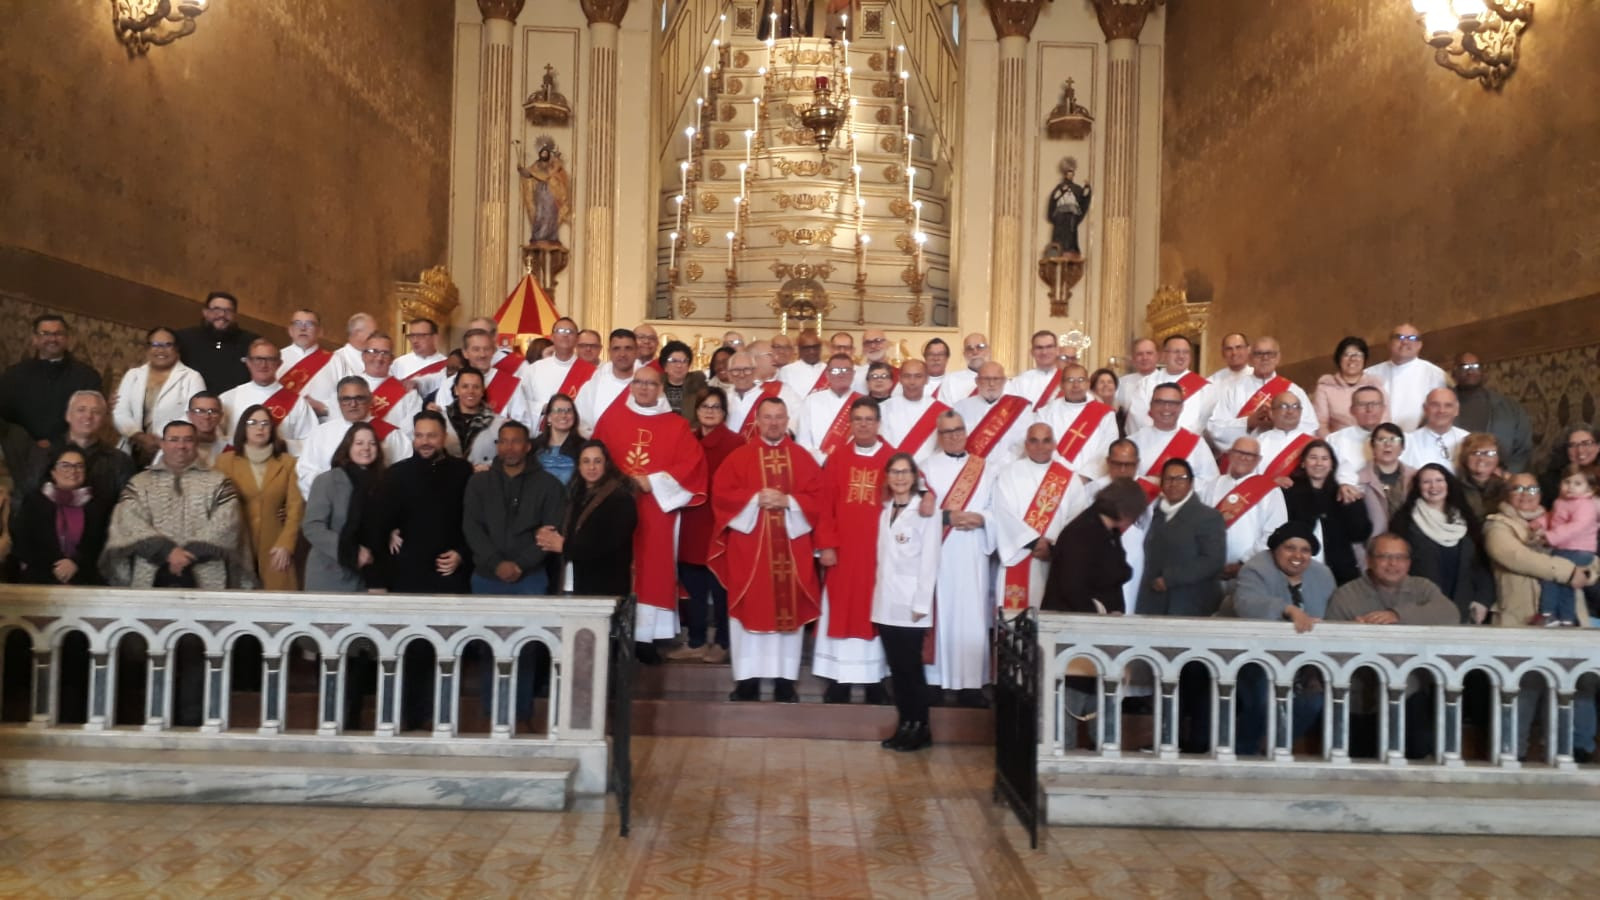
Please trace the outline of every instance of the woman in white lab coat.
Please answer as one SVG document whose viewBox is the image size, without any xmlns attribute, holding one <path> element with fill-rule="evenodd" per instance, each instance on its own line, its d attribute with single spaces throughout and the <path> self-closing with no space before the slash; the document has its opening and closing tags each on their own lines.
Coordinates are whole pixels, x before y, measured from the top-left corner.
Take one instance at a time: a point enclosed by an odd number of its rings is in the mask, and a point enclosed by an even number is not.
<svg viewBox="0 0 1600 900">
<path fill-rule="evenodd" d="M 878 567 L 871 617 L 876 625 L 890 671 L 899 719 L 897 730 L 881 745 L 899 751 L 917 751 L 932 744 L 928 719 L 929 701 L 921 650 L 932 612 L 942 534 L 941 516 L 921 516 L 915 506 L 922 491 L 920 473 L 911 455 L 898 452 L 888 461 L 885 480 L 887 497 L 880 519 L 878 537 Z"/>
<path fill-rule="evenodd" d="M 113 424 L 121 437 L 120 448 L 131 455 L 141 468 L 150 464 L 159 448 L 159 435 L 167 422 L 186 419 L 189 400 L 196 393 L 207 389 L 201 374 L 180 361 L 174 333 L 166 327 L 155 327 L 146 334 L 146 363 L 127 370 L 118 386 L 112 405 Z"/>
</svg>

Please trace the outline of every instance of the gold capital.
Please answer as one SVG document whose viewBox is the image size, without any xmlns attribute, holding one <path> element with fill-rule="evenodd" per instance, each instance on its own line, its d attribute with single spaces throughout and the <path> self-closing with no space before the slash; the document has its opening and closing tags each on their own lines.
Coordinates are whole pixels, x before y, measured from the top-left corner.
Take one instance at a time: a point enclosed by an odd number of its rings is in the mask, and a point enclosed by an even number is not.
<svg viewBox="0 0 1600 900">
<path fill-rule="evenodd" d="M 590 26 L 604 23 L 619 27 L 627 11 L 628 5 L 628 0 L 580 0 L 580 5 Z"/>
<path fill-rule="evenodd" d="M 1029 38 L 1044 4 L 1048 0 L 984 0 L 998 38 L 1015 37 Z"/>
<path fill-rule="evenodd" d="M 1092 0 L 1103 32 L 1107 41 L 1122 39 L 1137 40 L 1149 13 L 1166 0 Z"/>
<path fill-rule="evenodd" d="M 501 19 L 514 23 L 522 10 L 524 5 L 524 0 L 476 0 L 484 20 Z"/>
</svg>

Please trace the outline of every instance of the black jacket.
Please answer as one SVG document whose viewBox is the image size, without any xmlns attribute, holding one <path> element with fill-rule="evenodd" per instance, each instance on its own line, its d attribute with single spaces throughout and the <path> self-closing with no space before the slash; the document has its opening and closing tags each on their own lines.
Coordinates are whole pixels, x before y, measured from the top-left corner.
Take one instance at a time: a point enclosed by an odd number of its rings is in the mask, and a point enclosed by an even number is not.
<svg viewBox="0 0 1600 900">
<path fill-rule="evenodd" d="M 248 353 L 249 346 L 258 336 L 252 332 L 233 327 L 224 332 L 217 332 L 207 324 L 178 330 L 175 335 L 180 356 L 183 362 L 200 373 L 208 390 L 219 394 L 250 380 L 249 372 L 243 360 Z"/>
<path fill-rule="evenodd" d="M 1341 585 L 1362 576 L 1355 552 L 1355 545 L 1366 541 L 1371 535 L 1372 525 L 1364 502 L 1343 503 L 1338 500 L 1337 487 L 1330 484 L 1323 490 L 1314 489 L 1307 480 L 1296 478 L 1291 486 L 1283 491 L 1288 520 L 1316 527 L 1320 523 L 1323 560 L 1332 572 L 1337 583 Z"/>
<path fill-rule="evenodd" d="M 468 461 L 441 453 L 430 461 L 414 455 L 387 468 L 380 487 L 381 507 L 377 543 L 370 546 L 388 590 L 399 593 L 466 593 L 470 587 L 471 557 L 462 529 L 463 496 L 474 469 Z M 463 560 L 452 575 L 442 575 L 436 569 L 436 557 L 452 550 L 461 553 Z M 398 553 L 390 554 L 388 534 L 398 528 L 404 541 Z"/>
<path fill-rule="evenodd" d="M 637 522 L 637 511 L 634 498 L 630 492 L 620 489 L 612 492 L 590 515 L 578 529 L 573 526 L 581 512 L 582 501 L 575 502 L 568 509 L 568 525 L 565 530 L 564 561 L 572 563 L 574 571 L 574 593 L 582 595 L 623 596 L 630 592 L 633 554 L 633 536 Z"/>
<path fill-rule="evenodd" d="M 54 564 L 63 557 L 56 534 L 56 504 L 39 490 L 32 490 L 20 503 L 14 531 L 14 553 L 21 570 L 21 582 L 37 584 L 58 584 L 53 572 Z M 84 527 L 79 543 L 71 558 L 79 570 L 68 583 L 80 585 L 104 585 L 98 566 L 98 560 L 106 542 L 112 503 L 97 494 L 84 507 Z"/>
<path fill-rule="evenodd" d="M 1125 612 L 1124 585 L 1132 576 L 1118 532 L 1105 526 L 1099 514 L 1091 508 L 1085 510 L 1065 526 L 1052 546 L 1049 574 L 1041 605 L 1044 610 L 1080 613 L 1099 613 L 1094 601 L 1099 601 L 1106 613 Z"/>
<path fill-rule="evenodd" d="M 70 396 L 80 390 L 104 391 L 103 382 L 99 372 L 69 354 L 59 361 L 49 362 L 35 358 L 18 363 L 0 375 L 0 417 L 25 429 L 34 441 L 56 438 L 67 431 L 65 416 Z"/>
<path fill-rule="evenodd" d="M 475 473 L 466 486 L 463 519 L 464 536 L 471 551 L 473 572 L 483 578 L 496 579 L 495 570 L 501 562 L 509 560 L 529 574 L 545 564 L 548 555 L 536 545 L 535 534 L 544 526 L 562 527 L 564 520 L 564 491 L 559 481 L 537 465 L 530 457 L 522 473 L 514 477 L 505 474 L 501 461 L 497 458 L 488 471 Z"/>
</svg>

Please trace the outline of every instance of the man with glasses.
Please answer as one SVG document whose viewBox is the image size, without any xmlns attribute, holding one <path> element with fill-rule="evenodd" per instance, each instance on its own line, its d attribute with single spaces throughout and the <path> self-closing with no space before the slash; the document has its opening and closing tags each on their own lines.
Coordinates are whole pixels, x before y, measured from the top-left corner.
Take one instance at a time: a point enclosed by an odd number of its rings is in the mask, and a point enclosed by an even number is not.
<svg viewBox="0 0 1600 900">
<path fill-rule="evenodd" d="M 16 477 L 17 496 L 28 496 L 49 478 L 49 462 L 61 448 L 71 445 L 81 451 L 87 464 L 86 482 L 95 498 L 108 498 L 112 503 L 137 470 L 130 455 L 102 439 L 109 412 L 106 400 L 98 390 L 85 389 L 75 392 L 65 401 L 64 430 L 41 447 L 27 446 L 24 453 L 12 458 L 18 460 L 12 474 Z"/>
<path fill-rule="evenodd" d="M 1060 436 L 1056 450 L 1081 480 L 1092 481 L 1105 474 L 1105 457 L 1111 444 L 1118 437 L 1116 417 L 1113 408 L 1088 395 L 1088 373 L 1082 365 L 1072 364 L 1062 369 L 1059 376 L 1061 387 L 1058 397 L 1037 414 L 1039 421 L 1051 426 L 1053 433 Z"/>
<path fill-rule="evenodd" d="M 100 374 L 88 365 L 75 359 L 70 352 L 70 331 L 65 320 L 59 315 L 45 314 L 34 318 L 32 326 L 33 357 L 13 365 L 0 378 L 0 418 L 25 430 L 29 438 L 41 447 L 65 431 L 63 419 L 70 397 L 78 391 L 102 391 Z"/>
<path fill-rule="evenodd" d="M 926 388 L 928 394 L 947 403 L 953 402 L 940 396 L 940 391 L 945 379 L 951 354 L 950 346 L 942 339 L 936 337 L 925 343 L 922 349 L 922 359 L 926 366 L 927 383 Z"/>
<path fill-rule="evenodd" d="M 1362 385 L 1351 394 L 1350 413 L 1355 422 L 1330 434 L 1326 438 L 1337 459 L 1336 480 L 1341 486 L 1341 499 L 1351 502 L 1360 498 L 1359 482 L 1361 473 L 1371 462 L 1371 430 L 1384 421 L 1386 403 L 1381 389 L 1372 385 Z M 1355 493 L 1346 492 L 1347 487 Z"/>
<path fill-rule="evenodd" d="M 822 341 L 814 330 L 807 329 L 800 332 L 794 341 L 798 358 L 782 367 L 779 373 L 780 379 L 798 395 L 802 397 L 827 388 L 826 364 L 822 357 Z"/>
<path fill-rule="evenodd" d="M 1456 424 L 1470 432 L 1485 432 L 1495 435 L 1501 454 L 1501 467 L 1510 474 L 1526 471 L 1532 455 L 1531 425 L 1526 410 L 1518 403 L 1505 395 L 1486 386 L 1484 366 L 1475 353 L 1463 352 L 1456 357 L 1453 376 L 1460 409 Z"/>
<path fill-rule="evenodd" d="M 1150 402 L 1156 387 L 1168 383 L 1176 384 L 1182 391 L 1183 406 L 1178 426 L 1196 433 L 1203 432 L 1216 404 L 1218 391 L 1208 380 L 1191 370 L 1194 352 L 1193 344 L 1184 335 L 1170 335 L 1162 344 L 1163 367 L 1145 378 L 1134 390 L 1127 413 L 1127 428 L 1131 434 L 1151 424 Z"/>
<path fill-rule="evenodd" d="M 856 389 L 870 394 L 871 385 L 867 385 L 864 380 L 873 364 L 880 364 L 889 371 L 889 389 L 891 393 L 898 383 L 899 371 L 889 360 L 889 341 L 884 331 L 877 329 L 869 329 L 863 332 L 863 361 L 857 372 L 863 380 L 861 384 L 855 385 Z"/>
<path fill-rule="evenodd" d="M 601 353 L 604 343 L 599 332 L 591 329 L 583 329 L 578 332 L 577 339 L 575 346 L 578 357 L 593 366 L 599 367 Z"/>
<path fill-rule="evenodd" d="M 291 342 L 281 353 L 282 359 L 276 373 L 276 380 L 297 397 L 304 397 L 319 419 L 328 416 L 330 412 L 326 405 L 312 397 L 307 389 L 311 383 L 333 360 L 333 353 L 320 346 L 322 332 L 319 313 L 303 307 L 294 311 L 287 331 Z"/>
<path fill-rule="evenodd" d="M 1310 409 L 1298 395 L 1287 390 L 1274 396 L 1269 403 L 1270 427 L 1255 435 L 1259 443 L 1261 458 L 1258 472 L 1274 478 L 1280 486 L 1286 488 L 1290 486 L 1290 476 L 1298 466 L 1305 447 L 1315 439 L 1314 432 L 1306 430 L 1305 419 L 1310 417 Z"/>
<path fill-rule="evenodd" d="M 729 360 L 727 374 L 733 384 L 727 391 L 728 407 L 723 426 L 746 440 L 752 439 L 756 431 L 755 411 L 760 402 L 769 397 L 777 397 L 785 402 L 786 408 L 797 408 L 803 401 L 779 380 L 768 380 L 762 383 L 759 374 L 762 367 L 756 360 L 757 352 L 767 356 L 769 372 L 771 351 L 763 341 L 751 343 L 751 350 L 736 352 Z"/>
<path fill-rule="evenodd" d="M 990 349 L 987 337 L 980 333 L 973 333 L 963 337 L 962 348 L 964 366 L 958 370 L 948 371 L 939 391 L 940 400 L 953 406 L 962 400 L 977 393 L 976 381 L 978 370 L 991 359 Z"/>
<path fill-rule="evenodd" d="M 1002 613 L 1010 618 L 1030 608 L 1038 609 L 1043 596 L 1052 544 L 1066 524 L 1093 500 L 1080 479 L 1075 478 L 1069 466 L 1055 452 L 1057 441 L 1049 424 L 1034 423 L 1025 428 L 1024 457 L 1005 464 L 991 456 L 987 465 L 1000 465 L 994 488 L 993 503 L 1000 570 L 997 591 Z M 966 449 L 972 453 L 973 438 L 969 432 Z"/>
<path fill-rule="evenodd" d="M 196 464 L 207 469 L 211 468 L 216 459 L 229 444 L 227 433 L 221 427 L 223 419 L 223 406 L 217 394 L 210 391 L 201 391 L 190 397 L 186 412 L 186 419 L 195 427 L 195 438 L 194 447 Z M 152 465 L 160 465 L 162 461 L 159 453 Z"/>
<path fill-rule="evenodd" d="M 684 418 L 673 413 L 662 397 L 662 372 L 643 366 L 631 375 L 624 402 L 607 411 L 597 423 L 592 435 L 606 446 L 619 471 L 632 480 L 638 520 L 633 536 L 633 592 L 638 596 L 634 637 L 642 660 L 660 662 L 652 642 L 678 637 L 677 532 L 681 510 L 707 502 L 708 476 L 704 451 Z M 632 335 L 624 329 L 613 332 L 613 366 L 625 362 L 616 351 L 619 333 Z M 606 378 L 608 369 L 595 377 Z"/>
<path fill-rule="evenodd" d="M 387 333 L 377 332 L 369 337 L 362 352 L 364 369 L 360 376 L 368 383 L 372 398 L 372 419 L 402 431 L 406 440 L 410 440 L 415 417 L 423 408 L 422 397 L 410 389 L 392 372 L 393 354 L 393 339 Z"/>
<path fill-rule="evenodd" d="M 159 462 L 133 476 L 122 492 L 111 517 L 106 548 L 101 559 L 102 573 L 111 585 L 125 587 L 177 587 L 210 590 L 259 587 L 258 578 L 243 536 L 243 505 L 233 482 L 199 463 L 197 427 L 188 421 L 173 421 L 163 426 Z"/>
<path fill-rule="evenodd" d="M 651 366 L 659 370 L 660 366 L 657 356 L 660 344 L 659 337 L 655 328 L 648 324 L 641 324 L 632 329 L 635 335 L 636 345 L 636 357 L 635 364 L 636 368 Z"/>
<path fill-rule="evenodd" d="M 406 388 L 422 397 L 431 396 L 443 382 L 448 364 L 447 357 L 438 350 L 438 325 L 429 318 L 416 318 L 407 323 L 405 336 L 411 351 L 394 359 L 390 372 L 405 384 Z"/>
<path fill-rule="evenodd" d="M 1055 398 L 1061 386 L 1058 353 L 1057 336 L 1048 329 L 1033 333 L 1031 340 L 1031 352 L 1034 366 L 1011 379 L 1007 391 L 1030 401 L 1032 409 L 1036 412 L 1043 410 L 1048 403 Z"/>
<path fill-rule="evenodd" d="M 338 381 L 335 403 L 340 415 L 311 429 L 296 463 L 297 480 L 303 497 L 307 497 L 315 477 L 330 468 L 333 455 L 352 424 L 371 421 L 372 395 L 367 379 L 360 375 L 350 375 Z M 412 455 L 411 444 L 399 429 L 381 421 L 372 423 L 379 436 L 385 465 L 391 465 Z"/>
<path fill-rule="evenodd" d="M 259 336 L 237 326 L 238 302 L 234 295 L 223 291 L 211 291 L 203 304 L 203 324 L 179 330 L 176 334 L 180 356 L 184 363 L 199 372 L 210 391 L 225 391 L 247 380 L 248 374 L 242 362 L 250 344 Z"/>
<path fill-rule="evenodd" d="M 1458 447 L 1470 432 L 1456 425 L 1459 405 L 1455 392 L 1446 386 L 1429 391 L 1423 405 L 1424 415 L 1422 425 L 1406 435 L 1405 450 L 1401 458 L 1403 464 L 1415 469 L 1430 463 L 1438 463 L 1452 473 L 1456 473 L 1456 460 Z"/>
<path fill-rule="evenodd" d="M 926 365 L 922 360 L 910 359 L 903 364 L 900 374 L 900 392 L 881 404 L 883 438 L 899 451 L 911 454 L 919 464 L 933 452 L 937 445 L 936 435 L 938 418 L 951 407 L 933 398 L 927 387 Z"/>
<path fill-rule="evenodd" d="M 1264 335 L 1254 342 L 1250 349 L 1251 371 L 1237 378 L 1220 396 L 1206 428 L 1207 435 L 1215 448 L 1229 447 L 1239 436 L 1256 435 L 1273 427 L 1272 406 L 1274 397 L 1285 392 L 1294 394 L 1300 405 L 1300 429 L 1314 435 L 1319 426 L 1309 398 L 1300 387 L 1276 372 L 1281 353 L 1277 339 Z"/>
<path fill-rule="evenodd" d="M 322 335 L 320 316 L 316 311 L 306 308 L 298 308 L 292 314 L 286 332 L 290 342 L 282 351 L 284 371 L 296 364 L 307 355 L 319 349 Z"/>
<path fill-rule="evenodd" d="M 996 548 L 996 531 L 992 508 L 995 468 L 965 450 L 967 429 L 960 415 L 947 409 L 937 417 L 936 449 L 919 463 L 926 485 L 938 499 L 944 534 L 939 557 L 934 616 L 934 660 L 927 672 L 929 683 L 960 693 L 962 705 L 982 706 L 981 688 L 991 680 L 989 668 L 989 634 L 995 607 L 990 559 Z M 913 362 L 908 361 L 901 375 L 909 391 Z"/>
<path fill-rule="evenodd" d="M 1201 493 L 1202 500 L 1222 514 L 1226 532 L 1226 561 L 1222 574 L 1224 580 L 1234 579 L 1244 564 L 1267 549 L 1267 541 L 1277 528 L 1287 521 L 1286 505 L 1276 480 L 1268 476 L 1255 474 L 1261 458 L 1259 442 L 1246 435 L 1237 439 L 1226 455 L 1228 470 L 1214 481 L 1208 490 Z"/>
<path fill-rule="evenodd" d="M 542 359 L 525 362 L 520 373 L 525 408 L 536 414 L 545 408 L 550 398 L 559 392 L 573 398 L 596 372 L 596 365 L 580 357 L 577 351 L 579 332 L 577 324 L 571 318 L 563 317 L 556 320 L 549 335 L 554 352 Z"/>
<path fill-rule="evenodd" d="M 524 404 L 526 397 L 522 389 L 522 382 L 513 371 L 505 371 L 513 367 L 494 364 L 496 352 L 494 332 L 481 328 L 471 328 L 463 335 L 463 353 L 467 366 L 476 369 L 484 378 L 484 402 L 493 414 L 518 420 L 530 425 L 537 420 L 537 416 L 530 414 Z M 456 376 L 452 375 L 446 378 L 434 396 L 432 403 L 435 408 L 444 410 L 455 400 L 454 388 Z"/>
<path fill-rule="evenodd" d="M 794 429 L 795 441 L 810 451 L 819 464 L 846 442 L 849 434 L 849 409 L 851 404 L 862 395 L 851 388 L 856 374 L 853 361 L 847 353 L 839 352 L 830 357 L 826 368 L 827 390 L 813 393 L 803 399 Z"/>
<path fill-rule="evenodd" d="M 223 410 L 222 432 L 227 435 L 235 434 L 239 414 L 256 404 L 264 405 L 277 423 L 279 437 L 285 441 L 291 454 L 299 456 L 302 443 L 319 421 L 308 400 L 281 384 L 276 375 L 281 363 L 279 352 L 272 342 L 258 338 L 251 345 L 245 361 L 252 379 L 223 393 L 220 398 Z"/>
<path fill-rule="evenodd" d="M 997 362 L 984 362 L 975 378 L 978 393 L 956 402 L 953 407 L 969 425 L 967 449 L 998 466 L 1019 458 L 1022 454 L 1024 439 L 1029 427 L 1037 418 L 1028 399 L 1007 392 L 1004 368 Z"/>
<path fill-rule="evenodd" d="M 781 333 L 772 337 L 769 342 L 773 352 L 775 365 L 780 370 L 795 360 L 795 350 L 794 343 L 788 335 Z"/>
<path fill-rule="evenodd" d="M 1209 446 L 1197 433 L 1179 425 L 1188 401 L 1182 388 L 1175 383 L 1167 382 L 1155 387 L 1149 398 L 1150 425 L 1132 433 L 1129 437 L 1137 446 L 1141 459 L 1147 461 L 1146 479 L 1140 483 L 1154 487 L 1159 473 L 1170 459 L 1182 459 L 1188 462 L 1194 475 L 1193 490 L 1204 496 L 1219 474 L 1214 456 Z M 1156 491 L 1150 490 L 1146 492 L 1153 502 Z"/>
<path fill-rule="evenodd" d="M 1430 391 L 1447 385 L 1444 371 L 1429 361 L 1419 358 L 1423 343 L 1418 329 L 1410 323 L 1402 323 L 1393 329 L 1389 340 L 1390 360 L 1366 368 L 1366 374 L 1377 378 L 1382 384 L 1389 402 L 1390 420 L 1407 432 L 1419 427 L 1423 417 L 1423 405 Z"/>
</svg>

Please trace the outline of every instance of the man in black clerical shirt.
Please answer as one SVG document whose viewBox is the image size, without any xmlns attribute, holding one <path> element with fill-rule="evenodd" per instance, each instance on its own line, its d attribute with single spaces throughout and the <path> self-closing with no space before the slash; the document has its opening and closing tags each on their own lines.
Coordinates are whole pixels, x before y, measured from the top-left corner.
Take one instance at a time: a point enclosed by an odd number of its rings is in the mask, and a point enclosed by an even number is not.
<svg viewBox="0 0 1600 900">
<path fill-rule="evenodd" d="M 237 327 L 238 301 L 231 293 L 213 290 L 207 297 L 203 312 L 204 324 L 179 330 L 176 335 L 180 356 L 183 362 L 200 373 L 210 391 L 220 394 L 250 380 L 249 372 L 244 362 L 249 346 L 259 336 Z"/>
</svg>

